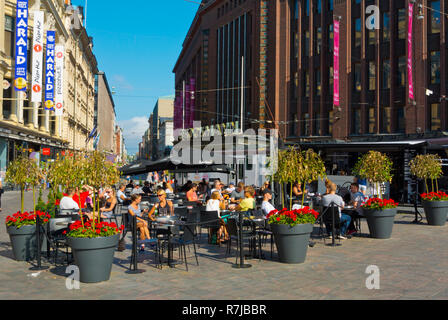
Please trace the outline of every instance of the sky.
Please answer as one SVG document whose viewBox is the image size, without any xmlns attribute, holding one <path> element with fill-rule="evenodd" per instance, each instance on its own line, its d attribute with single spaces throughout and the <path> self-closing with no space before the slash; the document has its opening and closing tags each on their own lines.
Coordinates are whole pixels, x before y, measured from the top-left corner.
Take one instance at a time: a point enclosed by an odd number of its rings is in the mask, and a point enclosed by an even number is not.
<svg viewBox="0 0 448 320">
<path fill-rule="evenodd" d="M 179 0 L 150 0 L 142 1 L 96 0 L 72 0 L 73 5 L 84 6 L 87 1 L 87 34 L 93 37 L 93 50 L 98 62 L 98 70 L 105 72 L 110 87 L 114 87 L 114 99 L 118 124 L 123 128 L 126 146 L 129 154 L 135 154 L 142 136 L 148 127 L 148 119 L 158 98 L 162 96 L 174 95 L 174 75 L 172 71 L 182 48 L 182 44 L 199 6 L 195 1 Z"/>
</svg>

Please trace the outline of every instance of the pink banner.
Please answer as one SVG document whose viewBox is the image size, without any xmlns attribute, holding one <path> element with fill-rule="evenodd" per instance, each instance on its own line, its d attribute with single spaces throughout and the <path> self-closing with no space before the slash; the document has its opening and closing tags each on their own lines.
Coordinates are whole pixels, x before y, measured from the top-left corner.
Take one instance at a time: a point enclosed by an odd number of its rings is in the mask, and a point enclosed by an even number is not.
<svg viewBox="0 0 448 320">
<path fill-rule="evenodd" d="M 334 106 L 338 106 L 340 105 L 339 84 L 339 59 L 340 37 L 340 24 L 338 20 L 334 20 L 334 82 L 334 89 L 333 93 L 334 101 Z"/>
<path fill-rule="evenodd" d="M 413 22 L 413 8 L 414 4 L 410 2 L 409 4 L 408 35 L 408 75 L 409 95 L 409 99 L 414 100 L 413 76 L 413 66 L 412 62 L 413 58 L 412 52 L 413 46 L 412 40 Z"/>
<path fill-rule="evenodd" d="M 189 120 L 191 101 L 191 92 L 190 85 L 188 84 L 186 85 L 185 94 L 185 108 L 183 116 L 184 129 L 186 129 L 190 128 L 189 125 Z"/>
</svg>

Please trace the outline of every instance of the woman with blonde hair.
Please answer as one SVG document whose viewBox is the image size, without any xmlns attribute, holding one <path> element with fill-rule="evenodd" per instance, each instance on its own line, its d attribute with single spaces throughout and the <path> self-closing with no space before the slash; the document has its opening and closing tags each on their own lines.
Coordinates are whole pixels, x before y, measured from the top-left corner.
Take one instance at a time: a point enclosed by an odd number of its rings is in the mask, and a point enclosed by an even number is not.
<svg viewBox="0 0 448 320">
<path fill-rule="evenodd" d="M 149 213 L 150 216 L 154 215 L 155 209 L 158 209 L 158 214 L 161 216 L 173 216 L 174 214 L 174 207 L 173 203 L 169 200 L 166 199 L 166 193 L 163 189 L 159 189 L 157 192 L 157 196 L 159 200 L 159 203 L 156 203 L 151 209 Z"/>
<path fill-rule="evenodd" d="M 108 196 L 105 202 L 103 207 L 100 208 L 101 218 L 106 219 L 111 219 L 113 214 L 113 211 L 117 203 L 117 200 L 116 195 L 114 190 L 110 188 L 105 191 L 105 193 Z"/>
<path fill-rule="evenodd" d="M 253 187 L 249 186 L 245 188 L 244 193 L 245 198 L 243 199 L 235 209 L 236 211 L 240 211 L 245 212 L 249 210 L 255 209 L 255 191 Z"/>
<path fill-rule="evenodd" d="M 137 194 L 133 194 L 131 197 L 131 203 L 128 207 L 128 213 L 132 216 L 136 216 L 137 218 L 137 228 L 139 228 L 140 232 L 140 240 L 151 239 L 148 227 L 148 223 L 143 218 L 143 214 L 148 212 L 148 208 L 142 211 L 140 207 L 141 197 L 141 195 Z M 144 251 L 144 244 L 141 245 L 140 251 Z"/>
</svg>

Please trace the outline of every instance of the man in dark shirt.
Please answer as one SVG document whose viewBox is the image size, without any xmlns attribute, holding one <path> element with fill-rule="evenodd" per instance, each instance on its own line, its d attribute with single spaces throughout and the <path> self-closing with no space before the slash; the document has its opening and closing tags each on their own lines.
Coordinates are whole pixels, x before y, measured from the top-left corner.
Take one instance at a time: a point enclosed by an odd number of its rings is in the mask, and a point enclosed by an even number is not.
<svg viewBox="0 0 448 320">
<path fill-rule="evenodd" d="M 151 192 L 150 183 L 147 181 L 145 181 L 144 186 L 142 189 L 145 194 L 150 194 Z"/>
</svg>

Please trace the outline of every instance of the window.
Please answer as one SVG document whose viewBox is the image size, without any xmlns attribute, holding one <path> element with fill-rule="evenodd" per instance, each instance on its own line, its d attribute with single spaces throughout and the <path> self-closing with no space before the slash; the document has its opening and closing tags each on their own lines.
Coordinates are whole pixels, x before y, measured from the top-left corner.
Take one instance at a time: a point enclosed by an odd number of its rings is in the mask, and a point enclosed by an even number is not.
<svg viewBox="0 0 448 320">
<path fill-rule="evenodd" d="M 292 118 L 293 120 L 293 121 L 290 127 L 290 135 L 292 136 L 296 136 L 297 132 L 297 128 L 298 118 L 297 113 L 294 113 Z"/>
<path fill-rule="evenodd" d="M 355 20 L 355 26 L 354 31 L 355 29 L 355 47 L 357 47 L 361 46 L 362 35 L 361 32 L 361 19 L 359 18 Z"/>
<path fill-rule="evenodd" d="M 310 0 L 306 0 L 306 15 L 309 16 L 310 12 Z"/>
<path fill-rule="evenodd" d="M 436 131 L 441 129 L 440 110 L 440 105 L 438 104 L 431 104 L 431 131 Z"/>
<path fill-rule="evenodd" d="M 309 113 L 304 113 L 302 117 L 303 120 L 305 120 L 301 123 L 303 123 L 302 128 L 302 135 L 304 136 L 308 136 L 310 135 L 309 126 L 310 128 L 309 119 Z"/>
<path fill-rule="evenodd" d="M 354 86 L 355 91 L 356 91 L 360 92 L 362 88 L 361 81 L 361 64 L 359 63 L 355 63 L 354 68 Z"/>
<path fill-rule="evenodd" d="M 321 95 L 321 78 L 320 69 L 315 69 L 315 76 L 316 82 L 315 80 L 316 86 L 316 95 L 319 96 Z"/>
<path fill-rule="evenodd" d="M 294 99 L 297 99 L 298 97 L 298 93 L 299 79 L 298 72 L 295 72 L 294 75 Z"/>
<path fill-rule="evenodd" d="M 7 100 L 3 100 L 3 115 L 4 119 L 9 119 L 11 112 L 11 100 L 8 99 L 12 98 L 12 90 L 13 86 L 12 81 L 11 79 L 4 79 L 6 80 L 11 84 L 9 88 L 5 90 L 4 88 L 3 93 L 3 98 Z"/>
<path fill-rule="evenodd" d="M 334 111 L 330 111 L 329 114 L 329 131 L 328 129 L 329 135 L 330 135 L 334 134 L 333 133 L 334 115 Z"/>
<path fill-rule="evenodd" d="M 333 95 L 334 87 L 334 70 L 332 66 L 330 66 L 329 71 L 329 94 L 332 95 Z"/>
<path fill-rule="evenodd" d="M 317 3 L 317 13 L 320 14 L 321 14 L 322 8 L 322 0 L 318 0 L 316 1 Z"/>
<path fill-rule="evenodd" d="M 334 8 L 334 0 L 330 0 L 328 1 L 329 9 L 331 12 Z"/>
<path fill-rule="evenodd" d="M 5 48 L 5 52 L 9 57 L 13 57 L 15 48 L 14 43 L 14 35 L 15 31 L 14 30 L 14 18 L 10 16 L 5 16 L 5 37 L 4 41 Z"/>
<path fill-rule="evenodd" d="M 329 33 L 328 31 L 329 37 L 329 51 L 332 52 L 333 52 L 334 48 L 334 26 L 335 25 L 331 24 L 329 26 Z"/>
<path fill-rule="evenodd" d="M 369 63 L 369 90 L 376 90 L 376 67 L 375 62 L 371 61 Z"/>
<path fill-rule="evenodd" d="M 317 51 L 316 49 L 318 56 L 321 52 L 322 42 L 322 31 L 321 27 L 318 27 L 317 30 Z"/>
<path fill-rule="evenodd" d="M 310 32 L 308 31 L 306 31 L 305 36 L 305 54 L 308 58 L 310 55 Z"/>
<path fill-rule="evenodd" d="M 390 60 L 384 60 L 383 63 L 383 71 L 382 88 L 385 89 L 390 89 L 391 85 L 391 69 Z"/>
<path fill-rule="evenodd" d="M 440 0 L 436 1 L 431 1 L 431 9 L 433 10 L 429 10 L 430 14 L 430 23 L 431 33 L 435 34 L 436 33 L 440 33 L 441 27 L 441 21 L 440 4 Z"/>
<path fill-rule="evenodd" d="M 295 38 L 294 45 L 294 57 L 298 59 L 299 57 L 299 34 L 296 32 L 294 32 L 294 40 Z"/>
<path fill-rule="evenodd" d="M 368 33 L 368 44 L 371 45 L 375 45 L 376 37 L 376 33 L 375 29 L 373 30 L 369 30 Z"/>
<path fill-rule="evenodd" d="M 398 39 L 402 40 L 406 39 L 407 33 L 406 26 L 407 12 L 405 8 L 403 8 L 398 10 Z"/>
<path fill-rule="evenodd" d="M 387 12 L 386 11 L 383 15 L 383 41 L 385 42 L 389 42 L 390 40 L 390 31 L 391 33 L 390 24 L 390 14 Z"/>
<path fill-rule="evenodd" d="M 308 97 L 310 96 L 310 79 L 309 72 L 305 72 L 305 96 Z"/>
<path fill-rule="evenodd" d="M 402 107 L 398 107 L 397 110 L 397 132 L 405 132 L 405 125 L 404 108 Z"/>
<path fill-rule="evenodd" d="M 353 110 L 352 125 L 352 133 L 355 134 L 361 134 L 361 113 L 360 109 L 355 109 Z"/>
<path fill-rule="evenodd" d="M 397 85 L 400 86 L 405 87 L 406 85 L 407 64 L 407 60 L 406 56 L 401 56 L 398 61 L 398 70 Z"/>
<path fill-rule="evenodd" d="M 374 107 L 370 107 L 368 110 L 368 133 L 370 134 L 374 134 L 376 129 L 376 111 Z"/>
<path fill-rule="evenodd" d="M 314 118 L 314 135 L 316 136 L 320 136 L 322 135 L 320 123 L 321 121 L 320 113 L 315 113 Z"/>
<path fill-rule="evenodd" d="M 382 110 L 382 132 L 385 133 L 391 133 L 391 108 L 389 107 L 383 107 Z"/>
<path fill-rule="evenodd" d="M 438 51 L 432 51 L 430 55 L 430 70 L 431 84 L 440 84 L 440 52 Z"/>
</svg>

